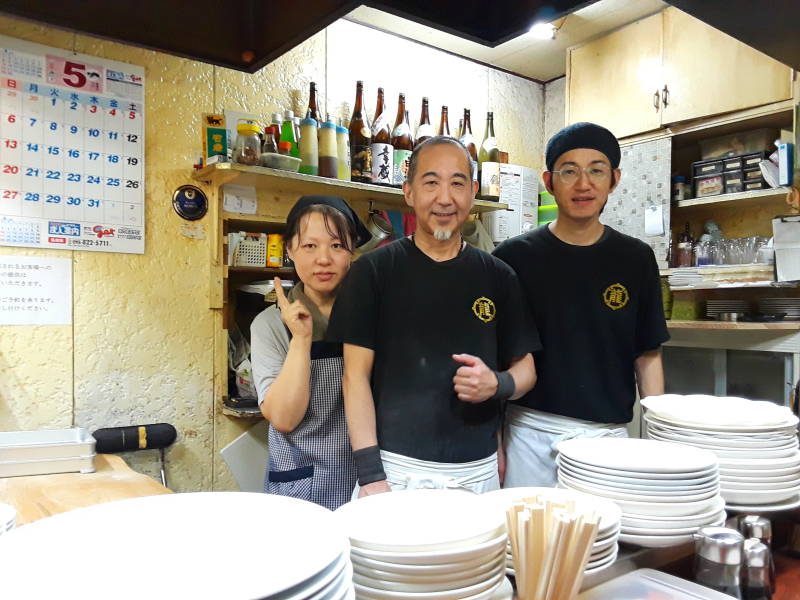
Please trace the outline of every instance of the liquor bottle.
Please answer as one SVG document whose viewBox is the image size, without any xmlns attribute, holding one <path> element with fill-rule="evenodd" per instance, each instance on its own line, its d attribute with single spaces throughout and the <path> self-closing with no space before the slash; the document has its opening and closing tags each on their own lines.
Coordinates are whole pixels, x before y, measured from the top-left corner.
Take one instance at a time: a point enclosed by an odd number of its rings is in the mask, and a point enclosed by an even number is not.
<svg viewBox="0 0 800 600">
<path fill-rule="evenodd" d="M 464 122 L 462 117 L 461 119 L 459 119 L 457 139 L 461 139 L 463 135 L 463 124 Z"/>
<path fill-rule="evenodd" d="M 459 138 L 461 142 L 467 149 L 470 155 L 473 180 L 477 181 L 478 171 L 477 167 L 478 155 L 471 128 L 471 120 L 470 109 L 465 108 L 464 113 L 462 130 Z"/>
<path fill-rule="evenodd" d="M 398 102 L 398 108 L 391 142 L 394 149 L 394 162 L 393 185 L 400 188 L 405 181 L 407 176 L 409 160 L 414 146 L 414 142 L 408 120 L 408 113 L 405 107 L 405 95 L 400 92 Z"/>
<path fill-rule="evenodd" d="M 378 87 L 377 102 L 372 128 L 372 142 L 371 146 L 372 160 L 372 175 L 371 180 L 373 184 L 384 185 L 393 185 L 393 147 L 391 143 L 392 132 L 388 114 L 385 109 L 384 90 Z"/>
<path fill-rule="evenodd" d="M 321 125 L 321 121 L 317 106 L 317 96 L 316 83 L 312 81 L 310 84 L 309 101 L 307 111 L 305 117 L 313 119 L 317 122 L 319 128 Z"/>
<path fill-rule="evenodd" d="M 486 162 L 499 162 L 499 152 L 494 131 L 493 118 L 493 113 L 488 111 L 487 116 L 485 135 L 478 154 L 478 158 L 479 166 Z"/>
<path fill-rule="evenodd" d="M 417 146 L 434 135 L 434 131 L 429 119 L 429 102 L 427 97 L 423 97 L 420 121 L 416 136 L 415 147 Z"/>
<path fill-rule="evenodd" d="M 367 183 L 371 182 L 372 161 L 371 146 L 372 141 L 371 134 L 363 109 L 363 81 L 357 81 L 356 100 L 349 128 L 351 160 L 351 180 L 356 182 Z"/>
<path fill-rule="evenodd" d="M 448 119 L 448 107 L 443 105 L 442 107 L 440 123 L 438 133 L 439 136 L 446 136 L 451 137 L 450 129 Z"/>
</svg>

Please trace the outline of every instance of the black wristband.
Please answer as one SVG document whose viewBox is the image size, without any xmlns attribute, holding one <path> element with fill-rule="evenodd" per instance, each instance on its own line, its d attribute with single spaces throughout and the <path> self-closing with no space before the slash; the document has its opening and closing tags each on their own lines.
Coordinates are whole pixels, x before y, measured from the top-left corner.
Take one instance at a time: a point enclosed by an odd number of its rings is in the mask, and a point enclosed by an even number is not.
<svg viewBox="0 0 800 600">
<path fill-rule="evenodd" d="M 358 485 L 363 486 L 373 482 L 384 480 L 387 478 L 383 468 L 379 447 L 376 445 L 352 452 L 356 468 L 358 479 Z"/>
<path fill-rule="evenodd" d="M 495 372 L 498 384 L 496 393 L 489 399 L 496 400 L 505 401 L 510 399 L 514 394 L 516 390 L 516 385 L 513 376 L 507 371 L 500 372 L 496 371 Z"/>
</svg>

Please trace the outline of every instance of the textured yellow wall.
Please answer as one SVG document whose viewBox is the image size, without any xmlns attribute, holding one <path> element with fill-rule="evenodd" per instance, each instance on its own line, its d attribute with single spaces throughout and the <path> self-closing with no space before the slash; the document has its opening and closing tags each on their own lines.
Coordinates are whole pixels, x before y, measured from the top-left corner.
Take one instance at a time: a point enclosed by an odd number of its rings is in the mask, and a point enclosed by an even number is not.
<svg viewBox="0 0 800 600">
<path fill-rule="evenodd" d="M 146 67 L 146 250 L 144 255 L 73 252 L 73 327 L 5 327 L 0 330 L 0 430 L 67 427 L 73 424 L 90 428 L 164 421 L 175 424 L 180 438 L 168 455 L 170 486 L 178 491 L 236 488 L 217 451 L 252 423 L 222 416 L 213 396 L 214 329 L 220 318 L 209 306 L 208 264 L 212 240 L 181 236 L 182 221 L 171 209 L 171 194 L 177 186 L 190 182 L 190 167 L 200 153 L 199 114 L 229 108 L 263 115 L 287 108 L 304 109 L 309 81 L 316 81 L 332 115 L 350 115 L 356 78 L 367 82 L 367 110 L 373 112 L 377 85 L 386 87 L 389 112 L 395 114 L 397 92 L 406 91 L 412 120 L 418 120 L 421 96 L 431 97 L 432 120 L 438 122 L 439 105 L 449 103 L 453 131 L 464 106 L 472 108 L 474 135 L 482 139 L 485 111 L 493 109 L 500 146 L 510 152 L 512 161 L 537 168 L 541 166 L 543 115 L 543 86 L 345 21 L 337 22 L 257 73 L 251 75 L 0 16 L 0 34 Z M 147 452 L 125 456 L 137 470 L 156 475 L 157 456 Z M 64 256 L 68 253 L 0 247 L 0 255 Z M 377 52 L 364 52 L 364 48 L 380 48 L 389 61 L 379 62 Z M 198 223 L 209 235 L 207 218 Z"/>
</svg>

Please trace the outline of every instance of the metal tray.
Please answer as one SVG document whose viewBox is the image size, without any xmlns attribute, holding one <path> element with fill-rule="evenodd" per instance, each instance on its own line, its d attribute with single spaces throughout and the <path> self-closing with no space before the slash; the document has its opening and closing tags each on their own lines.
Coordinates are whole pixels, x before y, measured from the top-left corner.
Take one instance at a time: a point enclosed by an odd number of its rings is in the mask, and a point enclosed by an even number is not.
<svg viewBox="0 0 800 600">
<path fill-rule="evenodd" d="M 8 477 L 76 472 L 87 473 L 95 472 L 94 460 L 95 454 L 90 455 L 62 458 L 20 461 L 8 461 L 0 462 L 0 478 Z"/>
<path fill-rule="evenodd" d="M 82 457 L 95 454 L 95 440 L 84 428 L 73 428 L 69 429 L 28 431 L 18 431 L 0 432 L 0 462 L 41 460 Z"/>
</svg>

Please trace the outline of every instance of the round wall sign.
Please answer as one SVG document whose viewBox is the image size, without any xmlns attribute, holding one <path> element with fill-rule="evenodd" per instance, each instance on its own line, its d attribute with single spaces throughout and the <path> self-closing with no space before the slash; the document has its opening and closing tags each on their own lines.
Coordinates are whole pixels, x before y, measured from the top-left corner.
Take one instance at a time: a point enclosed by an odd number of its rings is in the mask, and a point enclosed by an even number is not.
<svg viewBox="0 0 800 600">
<path fill-rule="evenodd" d="M 192 221 L 201 219 L 207 212 L 208 206 L 207 198 L 203 191 L 192 185 L 183 185 L 174 192 L 172 201 L 174 209 L 178 215 L 187 220 Z"/>
</svg>

